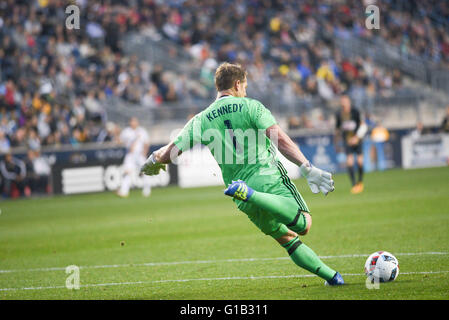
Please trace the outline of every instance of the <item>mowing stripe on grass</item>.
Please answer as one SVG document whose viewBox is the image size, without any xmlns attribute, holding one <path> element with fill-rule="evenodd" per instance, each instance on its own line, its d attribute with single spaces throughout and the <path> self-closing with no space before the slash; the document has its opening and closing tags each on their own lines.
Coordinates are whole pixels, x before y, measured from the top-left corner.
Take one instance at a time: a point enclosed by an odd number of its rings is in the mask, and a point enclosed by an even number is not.
<svg viewBox="0 0 449 320">
<path fill-rule="evenodd" d="M 235 259 L 213 260 L 201 260 L 185 261 L 163 262 L 154 262 L 130 264 L 99 265 L 93 266 L 77 266 L 81 269 L 117 268 L 128 267 L 153 266 L 175 265 L 188 264 L 207 264 L 229 262 L 251 262 L 258 261 L 281 260 L 289 260 L 289 257 L 274 257 L 272 258 L 245 258 Z M 66 267 L 50 267 L 46 268 L 18 269 L 9 269 L 0 270 L 0 273 L 31 272 L 40 271 L 57 271 L 66 270 Z M 322 259 L 354 258 L 359 257 L 368 257 L 370 254 L 348 254 L 345 255 L 318 256 Z M 418 252 L 416 253 L 397 253 L 394 255 L 401 256 L 431 255 L 447 255 L 449 252 Z"/>
<path fill-rule="evenodd" d="M 148 284 L 181 282 L 202 281 L 244 280 L 278 279 L 289 278 L 295 278 L 318 277 L 313 274 L 307 274 L 305 275 L 286 275 L 282 276 L 278 275 L 269 276 L 233 277 L 205 278 L 181 279 L 156 280 L 150 281 L 121 282 L 113 283 L 104 283 L 92 284 L 80 285 L 80 288 L 110 286 L 131 285 Z M 0 288 L 0 291 L 34 290 L 57 289 L 62 289 L 67 287 L 65 286 L 44 286 L 40 287 L 34 287 L 12 288 Z M 449 270 L 445 271 L 440 271 L 418 272 L 402 272 L 401 275 L 428 274 L 436 274 L 449 273 Z M 365 276 L 365 274 L 357 273 L 343 273 L 342 276 Z"/>
</svg>

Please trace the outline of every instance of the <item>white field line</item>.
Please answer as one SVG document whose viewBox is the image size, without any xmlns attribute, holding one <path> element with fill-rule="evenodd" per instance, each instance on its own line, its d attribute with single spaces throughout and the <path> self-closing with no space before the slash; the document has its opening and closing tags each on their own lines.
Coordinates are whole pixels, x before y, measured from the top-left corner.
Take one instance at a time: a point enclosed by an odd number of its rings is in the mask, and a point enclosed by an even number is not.
<svg viewBox="0 0 449 320">
<path fill-rule="evenodd" d="M 215 281 L 238 280 L 250 280 L 273 279 L 293 278 L 297 278 L 318 277 L 313 274 L 307 274 L 305 275 L 290 275 L 278 276 L 274 275 L 272 276 L 230 277 L 208 278 L 179 279 L 144 281 L 126 282 L 106 283 L 90 284 L 80 285 L 80 288 L 112 286 L 129 285 L 151 284 L 164 283 L 178 283 L 182 282 L 203 281 Z M 40 287 L 34 287 L 12 288 L 0 288 L 0 292 L 3 291 L 34 290 L 57 289 L 63 289 L 67 286 L 42 286 Z M 423 274 L 436 274 L 449 273 L 449 270 L 445 271 L 440 271 L 418 272 L 403 272 L 400 274 L 404 275 Z M 343 273 L 342 276 L 365 276 L 365 274 L 357 273 Z"/>
<path fill-rule="evenodd" d="M 115 268 L 132 267 L 149 266 L 147 267 L 156 266 L 176 265 L 191 264 L 210 264 L 215 263 L 238 262 L 253 262 L 258 261 L 281 260 L 287 260 L 291 258 L 283 256 L 285 257 L 261 258 L 248 258 L 234 259 L 212 260 L 201 260 L 185 261 L 163 262 L 154 262 L 130 264 L 97 265 L 91 266 L 77 266 L 81 269 Z M 49 267 L 45 268 L 17 269 L 8 269 L 0 270 L 0 273 L 31 272 L 38 271 L 57 271 L 66 270 L 66 267 Z M 367 257 L 371 254 L 348 254 L 346 255 L 341 255 L 319 256 L 321 259 L 348 258 Z M 416 253 L 397 253 L 394 255 L 401 256 L 431 255 L 448 255 L 449 252 L 418 252 Z"/>
</svg>

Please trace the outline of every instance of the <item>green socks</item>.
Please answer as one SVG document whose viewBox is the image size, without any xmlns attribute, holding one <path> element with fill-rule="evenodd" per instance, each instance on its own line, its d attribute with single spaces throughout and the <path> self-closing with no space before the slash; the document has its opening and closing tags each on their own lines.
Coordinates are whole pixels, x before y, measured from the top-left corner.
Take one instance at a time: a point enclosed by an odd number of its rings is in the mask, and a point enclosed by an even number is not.
<svg viewBox="0 0 449 320">
<path fill-rule="evenodd" d="M 313 250 L 308 247 L 300 241 L 298 237 L 287 243 L 282 245 L 288 252 L 291 258 L 296 265 L 313 273 L 326 280 L 330 280 L 335 276 L 336 271 L 330 268 L 320 260 Z"/>
<path fill-rule="evenodd" d="M 254 191 L 253 195 L 248 200 L 248 201 L 269 212 L 280 222 L 284 224 L 292 230 L 298 233 L 306 227 L 306 222 L 302 215 L 297 214 L 300 209 L 297 202 L 294 199 L 277 195 Z M 288 252 L 291 258 L 296 265 L 313 273 L 326 280 L 332 279 L 336 272 L 336 271 L 330 268 L 321 261 L 314 251 L 300 241 L 298 237 L 285 244 L 283 246 Z"/>
</svg>

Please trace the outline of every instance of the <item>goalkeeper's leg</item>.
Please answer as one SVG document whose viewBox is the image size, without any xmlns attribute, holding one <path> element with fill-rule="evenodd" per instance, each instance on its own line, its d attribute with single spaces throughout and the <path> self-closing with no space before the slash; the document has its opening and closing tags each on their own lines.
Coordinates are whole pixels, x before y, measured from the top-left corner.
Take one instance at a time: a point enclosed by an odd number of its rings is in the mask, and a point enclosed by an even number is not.
<svg viewBox="0 0 449 320">
<path fill-rule="evenodd" d="M 337 272 L 329 267 L 320 260 L 313 250 L 299 240 L 298 233 L 304 235 L 308 232 L 312 223 L 311 215 L 304 211 L 308 211 L 307 206 L 305 205 L 306 210 L 303 210 L 297 201 L 289 186 L 282 186 L 276 185 L 272 188 L 262 186 L 259 188 L 269 191 L 275 191 L 286 196 L 283 196 L 264 192 L 260 192 L 252 190 L 251 194 L 243 195 L 243 198 L 247 201 L 237 201 L 239 209 L 246 213 L 252 222 L 264 233 L 274 238 L 286 249 L 294 263 L 303 268 L 323 278 L 330 284 L 336 284 Z M 234 195 L 240 191 L 224 193 L 228 195 Z M 234 191 L 229 188 L 226 191 Z M 243 191 L 241 188 L 240 193 L 244 193 Z"/>
<path fill-rule="evenodd" d="M 297 232 L 302 235 L 306 235 L 310 229 L 312 222 L 311 215 L 305 212 L 298 211 L 298 205 L 294 203 L 293 199 L 261 192 L 255 192 L 248 201 L 271 213 L 273 217 L 277 217 L 279 221 L 291 229 L 287 233 L 276 239 L 287 251 L 290 257 L 295 264 L 313 273 L 330 282 L 336 274 L 336 271 L 332 269 L 322 262 L 312 249 L 300 241 Z M 292 222 L 291 218 L 293 213 L 296 213 L 295 217 Z M 282 220 L 289 222 L 285 224 Z"/>
<path fill-rule="evenodd" d="M 247 186 L 243 181 L 240 184 L 237 180 L 225 190 L 225 194 L 234 198 L 245 202 L 251 206 L 255 206 L 270 213 L 276 220 L 282 223 L 295 232 L 302 233 L 306 227 L 306 218 L 301 212 L 310 212 L 305 202 L 293 184 L 280 185 L 275 191 L 276 191 L 282 195 L 257 191 Z"/>
<path fill-rule="evenodd" d="M 294 263 L 300 267 L 309 271 L 315 274 L 329 282 L 336 276 L 337 272 L 322 262 L 312 249 L 300 241 L 297 234 L 289 230 L 288 233 L 282 236 L 276 240 L 286 249 L 291 258 Z"/>
<path fill-rule="evenodd" d="M 249 203 L 253 204 L 266 211 L 267 211 L 280 222 L 284 224 L 292 230 L 299 233 L 303 233 L 307 226 L 306 215 L 301 212 L 309 211 L 305 204 L 300 206 L 296 199 L 268 193 L 254 191 L 253 195 L 248 200 Z M 307 217 L 311 217 L 308 213 Z"/>
<path fill-rule="evenodd" d="M 324 264 L 314 252 L 313 250 L 299 240 L 298 233 L 305 235 L 310 229 L 312 222 L 311 216 L 305 212 L 300 212 L 300 217 L 295 226 L 300 231 L 296 232 L 292 231 L 286 225 L 281 223 L 270 213 L 253 204 L 248 202 L 239 203 L 239 209 L 246 213 L 252 222 L 264 233 L 272 237 L 287 250 L 290 257 L 295 264 L 323 278 L 331 284 L 336 282 L 332 280 L 336 275 L 336 271 Z"/>
</svg>

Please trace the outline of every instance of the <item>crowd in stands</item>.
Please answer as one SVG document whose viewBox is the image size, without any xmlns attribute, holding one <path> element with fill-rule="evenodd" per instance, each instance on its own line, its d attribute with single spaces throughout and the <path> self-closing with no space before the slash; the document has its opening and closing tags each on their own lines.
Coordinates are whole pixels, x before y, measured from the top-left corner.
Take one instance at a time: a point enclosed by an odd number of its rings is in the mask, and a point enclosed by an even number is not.
<svg viewBox="0 0 449 320">
<path fill-rule="evenodd" d="M 402 54 L 415 56 L 432 61 L 444 68 L 449 68 L 449 4 L 447 1 L 429 0 L 400 0 L 398 1 L 363 1 L 366 3 L 373 2 L 379 6 L 381 14 L 381 23 L 382 27 L 379 30 L 380 35 L 386 42 L 395 47 L 399 48 Z M 359 26 L 357 28 L 353 28 L 352 33 L 358 36 L 369 38 L 373 36 L 373 33 L 368 32 Z M 363 6 L 362 1 L 354 1 L 354 5 L 359 7 Z M 356 19 L 356 15 L 352 15 L 352 19 Z M 363 22 L 361 20 L 359 16 L 359 23 Z"/>
<path fill-rule="evenodd" d="M 29 149 L 25 159 L 21 159 L 9 153 L 8 152 L 0 162 L 0 185 L 1 189 L 0 196 L 10 197 L 29 196 L 32 194 L 47 194 L 51 192 L 51 186 L 49 182 L 51 170 L 51 165 L 46 157 L 41 156 L 40 150 L 35 150 Z"/>
<path fill-rule="evenodd" d="M 153 11 L 156 23 L 153 27 L 165 37 L 179 44 L 197 60 L 202 61 L 204 79 L 207 84 L 213 76 L 213 68 L 222 61 L 239 62 L 246 66 L 250 73 L 251 86 L 255 86 L 258 92 L 266 92 L 275 80 L 280 80 L 281 88 L 274 93 L 292 102 L 299 97 L 319 96 L 326 101 L 345 91 L 351 93 L 356 105 L 374 95 L 387 96 L 402 86 L 403 76 L 399 69 L 385 70 L 375 65 L 370 57 L 360 57 L 346 60 L 336 46 L 336 35 L 343 37 L 355 36 L 365 38 L 380 37 L 406 54 L 418 55 L 438 63 L 447 68 L 449 64 L 449 38 L 448 28 L 449 6 L 447 2 L 437 1 L 358 1 L 294 1 L 290 0 L 276 1 L 223 1 L 166 1 Z M 370 3 L 380 6 L 380 30 L 368 30 L 365 26 L 365 9 Z"/>
<path fill-rule="evenodd" d="M 213 90 L 213 74 L 216 66 L 223 61 L 238 62 L 246 66 L 254 92 L 265 92 L 276 79 L 282 84 L 279 94 L 287 101 L 294 101 L 298 97 L 320 96 L 326 101 L 347 90 L 356 102 L 377 95 L 387 95 L 402 84 L 403 77 L 399 69 L 385 70 L 376 66 L 369 57 L 360 57 L 350 60 L 344 58 L 335 44 L 335 33 L 347 33 L 362 37 L 381 36 L 404 51 L 425 56 L 447 65 L 449 60 L 449 36 L 444 24 L 449 12 L 449 6 L 446 2 L 424 1 L 383 1 L 379 3 L 381 14 L 381 30 L 369 30 L 364 27 L 366 5 L 376 1 L 318 1 L 266 0 L 262 1 L 226 0 L 213 1 L 147 0 L 124 1 L 114 0 L 93 2 L 82 0 L 74 1 L 80 8 L 80 30 L 68 29 L 65 24 L 67 2 L 55 0 L 16 1 L 8 0 L 0 5 L 0 95 L 1 129 L 7 136 L 12 146 L 31 144 L 73 144 L 110 139 L 110 132 L 105 134 L 107 117 L 103 101 L 111 96 L 118 96 L 129 102 L 153 107 L 191 95 L 207 98 Z M 168 73 L 161 67 L 124 54 L 123 37 L 131 31 L 161 36 L 179 45 L 199 63 L 201 88 L 189 86 L 189 75 Z"/>
<path fill-rule="evenodd" d="M 250 84 L 249 92 L 260 96 L 269 94 L 279 96 L 280 103 L 293 104 L 299 98 L 319 97 L 325 102 L 344 92 L 350 93 L 355 105 L 369 108 L 369 99 L 377 95 L 388 96 L 403 85 L 404 77 L 399 69 L 387 70 L 375 65 L 370 57 L 345 58 L 336 45 L 336 36 L 380 37 L 406 54 L 418 55 L 445 68 L 449 67 L 449 34 L 448 29 L 449 5 L 448 1 L 422 0 L 377 1 L 373 0 L 322 1 L 310 0 L 108 0 L 97 1 L 75 0 L 70 2 L 59 0 L 8 0 L 0 2 L 0 152 L 7 155 L 13 147 L 24 147 L 37 154 L 42 146 L 117 141 L 120 128 L 108 120 L 107 103 L 109 98 L 118 97 L 129 103 L 155 108 L 164 107 L 167 103 L 199 97 L 209 99 L 214 95 L 214 70 L 221 61 L 237 62 L 248 68 Z M 197 79 L 191 79 L 191 75 L 165 70 L 162 65 L 140 60 L 134 55 L 127 55 L 122 40 L 130 31 L 144 34 L 158 40 L 163 38 L 174 45 L 172 50 L 181 50 L 193 58 L 192 66 L 200 71 Z M 369 3 L 380 6 L 380 30 L 365 29 L 365 8 Z M 71 2 L 80 8 L 80 29 L 66 28 L 66 8 Z M 291 126 L 315 126 L 315 123 L 299 118 L 291 119 Z M 16 174 L 21 177 L 23 165 L 15 165 Z M 318 115 L 318 125 L 326 125 L 327 120 Z"/>
<path fill-rule="evenodd" d="M 67 29 L 64 22 L 66 17 L 65 9 L 68 4 L 64 1 L 12 1 L 0 2 L 0 137 L 5 137 L 1 147 L 3 152 L 13 147 L 25 147 L 38 151 L 42 145 L 78 144 L 86 142 L 100 142 L 113 140 L 116 136 L 114 125 L 107 122 L 107 114 L 101 102 L 116 89 L 117 78 L 121 71 L 134 63 L 131 59 L 126 59 L 118 48 L 120 33 L 113 33 L 117 26 L 111 19 L 113 6 L 104 6 L 102 10 L 86 6 L 80 9 L 83 16 L 91 21 L 78 30 Z M 105 20 L 104 26 L 111 25 L 106 37 L 99 43 L 95 27 L 90 24 L 101 18 Z"/>
</svg>

